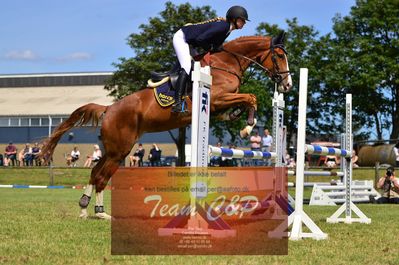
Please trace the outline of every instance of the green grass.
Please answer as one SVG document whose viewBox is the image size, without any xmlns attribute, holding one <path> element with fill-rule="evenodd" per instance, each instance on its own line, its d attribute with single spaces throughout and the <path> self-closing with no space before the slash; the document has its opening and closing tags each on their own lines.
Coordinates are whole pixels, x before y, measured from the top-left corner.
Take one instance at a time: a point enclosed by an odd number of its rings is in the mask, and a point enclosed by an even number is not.
<svg viewBox="0 0 399 265">
<path fill-rule="evenodd" d="M 399 264 L 399 252 L 397 248 L 399 241 L 397 234 L 399 215 L 399 205 L 373 205 L 361 204 L 357 206 L 372 220 L 372 224 L 327 224 L 324 219 L 334 213 L 338 207 L 304 206 L 305 211 L 329 237 L 328 240 L 317 241 L 308 239 L 296 242 L 289 242 L 289 255 L 285 256 L 114 256 L 110 255 L 111 237 L 111 227 L 110 222 L 93 219 L 81 220 L 77 217 L 79 213 L 78 200 L 82 194 L 82 190 L 64 189 L 60 190 L 42 189 L 0 189 L 0 264 L 174 264 L 320 264 Z M 0 171 L 0 184 L 16 184 L 49 185 L 48 169 L 5 169 Z M 86 169 L 54 169 L 54 185 L 74 185 L 87 183 L 90 170 Z M 105 199 L 105 208 L 110 210 L 110 192 L 106 190 Z M 375 171 L 367 170 L 361 174 L 368 179 L 372 179 Z M 91 216 L 93 213 L 93 203 L 89 208 Z"/>
<path fill-rule="evenodd" d="M 53 168 L 51 169 L 43 167 L 34 167 L 32 168 L 0 168 L 0 184 L 14 184 L 37 185 L 50 185 L 52 181 L 54 185 L 62 185 L 69 186 L 87 184 L 90 176 L 91 169 L 87 168 Z"/>
<path fill-rule="evenodd" d="M 85 168 L 54 168 L 51 170 L 48 168 L 39 168 L 35 167 L 33 168 L 0 168 L 0 184 L 9 185 L 13 184 L 34 185 L 62 185 L 66 186 L 83 185 L 87 185 L 90 175 L 91 169 Z M 374 180 L 374 176 L 375 174 L 374 169 L 355 169 L 353 172 L 353 179 L 360 180 Z M 305 177 L 305 182 L 318 182 L 329 181 L 333 178 L 319 177 Z M 304 199 L 310 199 L 312 188 L 304 188 Z M 289 191 L 292 196 L 295 196 L 295 189 L 290 189 Z M 295 182 L 295 177 L 289 177 L 289 181 Z M 335 180 L 339 179 L 335 176 Z"/>
<path fill-rule="evenodd" d="M 51 170 L 45 167 L 21 168 L 8 168 L 0 167 L 0 184 L 15 184 L 38 185 L 49 185 L 53 176 L 54 185 L 73 185 L 86 184 L 90 176 L 91 169 L 87 168 L 54 168 Z M 353 179 L 358 180 L 374 180 L 374 176 L 375 174 L 374 169 L 355 169 L 353 172 Z M 305 182 L 318 182 L 329 181 L 333 178 L 337 180 L 339 177 L 332 177 L 328 178 L 324 177 L 305 177 Z M 289 177 L 289 181 L 295 182 L 295 177 Z M 380 175 L 383 174 L 384 170 L 380 170 Z"/>
<path fill-rule="evenodd" d="M 92 219 L 84 221 L 77 218 L 78 214 L 77 201 L 82 191 L 69 189 L 59 190 L 2 189 L 0 193 L 0 225 L 0 263 L 9 264 L 339 264 L 399 264 L 399 259 L 397 229 L 398 207 L 394 205 L 359 205 L 365 214 L 372 219 L 372 224 L 327 224 L 324 219 L 333 213 L 338 207 L 304 207 L 305 210 L 320 227 L 323 231 L 329 234 L 329 239 L 321 241 L 307 240 L 296 242 L 289 242 L 289 256 L 130 256 L 111 256 L 110 251 L 110 222 Z M 106 209 L 110 207 L 110 193 L 106 192 Z"/>
</svg>

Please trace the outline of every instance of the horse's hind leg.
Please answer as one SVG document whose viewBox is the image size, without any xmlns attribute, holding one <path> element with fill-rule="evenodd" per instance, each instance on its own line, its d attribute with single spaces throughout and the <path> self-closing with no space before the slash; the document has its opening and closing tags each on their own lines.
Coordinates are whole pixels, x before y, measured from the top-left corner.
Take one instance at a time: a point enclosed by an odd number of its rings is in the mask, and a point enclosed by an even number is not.
<svg viewBox="0 0 399 265">
<path fill-rule="evenodd" d="M 105 213 L 103 200 L 104 196 L 104 190 L 109 180 L 118 168 L 121 162 L 129 153 L 133 145 L 137 140 L 138 136 L 138 132 L 130 129 L 121 129 L 117 132 L 113 131 L 109 129 L 111 125 L 110 123 L 103 122 L 102 133 L 102 137 L 105 151 L 105 155 L 100 160 L 96 166 L 92 169 L 89 185 L 82 197 L 79 204 L 81 207 L 81 217 L 87 217 L 87 208 L 90 200 L 90 196 L 95 187 L 96 193 L 95 213 L 98 218 L 105 219 L 109 219 L 112 217 Z"/>
<path fill-rule="evenodd" d="M 91 175 L 90 182 L 81 198 L 79 202 L 81 209 L 80 218 L 88 218 L 87 208 L 90 202 L 91 196 L 94 189 L 96 190 L 95 214 L 98 218 L 103 219 L 109 219 L 112 217 L 105 213 L 104 206 L 104 190 L 110 178 L 118 168 L 119 166 L 120 159 L 111 158 L 106 154 L 97 164 L 93 169 Z"/>
<path fill-rule="evenodd" d="M 95 185 L 91 182 L 91 178 L 90 181 L 86 188 L 84 193 L 80 199 L 79 204 L 80 208 L 81 206 L 81 211 L 79 217 L 85 219 L 89 216 L 88 215 L 87 208 L 90 202 L 91 197 L 94 186 Z"/>
<path fill-rule="evenodd" d="M 86 187 L 86 188 L 81 198 L 80 197 L 79 205 L 81 208 L 80 218 L 87 218 L 88 216 L 87 208 L 90 202 L 93 191 L 95 187 L 95 177 L 104 163 L 106 159 L 106 156 L 100 159 L 100 160 L 91 171 L 91 175 L 89 183 Z"/>
<path fill-rule="evenodd" d="M 111 216 L 107 214 L 104 209 L 104 190 L 109 180 L 118 168 L 122 157 L 117 158 L 105 156 L 104 162 L 100 169 L 100 171 L 96 176 L 95 183 L 96 193 L 95 214 L 98 218 L 103 219 L 111 219 Z"/>
</svg>

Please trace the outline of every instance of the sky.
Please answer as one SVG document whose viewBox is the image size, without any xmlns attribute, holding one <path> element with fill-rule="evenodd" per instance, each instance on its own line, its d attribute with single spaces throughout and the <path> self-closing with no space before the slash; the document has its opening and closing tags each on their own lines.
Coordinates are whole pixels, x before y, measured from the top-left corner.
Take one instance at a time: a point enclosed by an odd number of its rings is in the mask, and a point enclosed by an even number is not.
<svg viewBox="0 0 399 265">
<path fill-rule="evenodd" d="M 133 50 L 126 44 L 128 36 L 133 33 L 140 33 L 139 25 L 148 23 L 148 18 L 157 16 L 164 9 L 166 1 L 156 0 L 139 1 L 135 0 L 71 0 L 67 1 L 55 0 L 3 0 L 0 4 L 2 12 L 0 19 L 0 75 L 13 74 L 42 73 L 114 71 L 113 63 L 118 62 L 118 58 L 123 57 L 129 58 L 134 56 Z M 337 14 L 344 16 L 349 15 L 351 6 L 355 5 L 355 0 L 238 0 L 234 1 L 226 0 L 196 0 L 188 2 L 193 6 L 200 6 L 209 5 L 215 10 L 218 16 L 224 16 L 229 7 L 233 5 L 242 5 L 248 10 L 250 22 L 246 24 L 244 29 L 235 31 L 230 35 L 228 40 L 247 35 L 254 35 L 256 27 L 262 22 L 277 24 L 282 28 L 286 28 L 286 19 L 298 18 L 299 25 L 312 25 L 322 35 L 332 32 L 332 18 Z M 172 1 L 176 6 L 187 1 Z"/>
</svg>

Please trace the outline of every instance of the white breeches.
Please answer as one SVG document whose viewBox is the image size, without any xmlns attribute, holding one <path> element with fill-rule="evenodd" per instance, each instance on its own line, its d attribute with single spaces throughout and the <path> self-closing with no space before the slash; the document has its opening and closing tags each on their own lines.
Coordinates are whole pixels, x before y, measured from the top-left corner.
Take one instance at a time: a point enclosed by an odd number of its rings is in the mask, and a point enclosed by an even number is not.
<svg viewBox="0 0 399 265">
<path fill-rule="evenodd" d="M 188 44 L 186 43 L 184 34 L 182 30 L 180 29 L 174 34 L 173 41 L 173 45 L 179 62 L 181 66 L 186 72 L 188 75 L 190 72 L 191 66 L 191 62 L 190 49 Z"/>
</svg>

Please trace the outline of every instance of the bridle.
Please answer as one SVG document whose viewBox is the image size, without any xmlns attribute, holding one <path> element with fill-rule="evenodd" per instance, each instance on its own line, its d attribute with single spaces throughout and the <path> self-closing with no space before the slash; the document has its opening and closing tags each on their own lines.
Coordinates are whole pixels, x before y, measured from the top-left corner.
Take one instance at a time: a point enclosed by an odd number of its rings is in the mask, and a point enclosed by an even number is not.
<svg viewBox="0 0 399 265">
<path fill-rule="evenodd" d="M 290 76 L 290 71 L 280 71 L 276 56 L 280 57 L 283 56 L 275 52 L 275 48 L 279 48 L 279 49 L 283 50 L 284 54 L 287 55 L 287 53 L 283 44 L 279 44 L 275 45 L 272 43 L 273 39 L 271 39 L 269 49 L 268 47 L 267 52 L 262 60 L 263 54 L 260 58 L 259 63 L 258 61 L 241 54 L 235 52 L 229 51 L 223 48 L 222 47 L 222 51 L 231 54 L 235 56 L 240 66 L 241 75 L 231 70 L 211 65 L 211 68 L 221 70 L 234 75 L 241 81 L 241 77 L 243 73 L 243 68 L 242 70 L 241 64 L 237 57 L 245 59 L 255 64 L 260 67 L 264 71 L 265 71 L 272 80 L 274 82 L 280 85 L 282 81 Z M 263 64 L 271 54 L 272 64 L 274 69 L 270 70 L 263 66 Z M 285 75 L 285 77 L 282 76 Z"/>
</svg>

